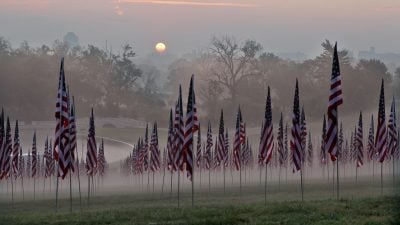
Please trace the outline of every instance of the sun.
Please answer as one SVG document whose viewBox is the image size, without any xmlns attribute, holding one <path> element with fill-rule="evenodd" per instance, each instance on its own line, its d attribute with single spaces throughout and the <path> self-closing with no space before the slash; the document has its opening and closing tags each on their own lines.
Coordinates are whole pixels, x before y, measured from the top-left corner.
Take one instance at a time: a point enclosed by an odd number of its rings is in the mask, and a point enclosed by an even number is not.
<svg viewBox="0 0 400 225">
<path fill-rule="evenodd" d="M 166 49 L 166 45 L 164 43 L 160 42 L 155 45 L 155 50 L 159 53 L 163 53 Z"/>
</svg>

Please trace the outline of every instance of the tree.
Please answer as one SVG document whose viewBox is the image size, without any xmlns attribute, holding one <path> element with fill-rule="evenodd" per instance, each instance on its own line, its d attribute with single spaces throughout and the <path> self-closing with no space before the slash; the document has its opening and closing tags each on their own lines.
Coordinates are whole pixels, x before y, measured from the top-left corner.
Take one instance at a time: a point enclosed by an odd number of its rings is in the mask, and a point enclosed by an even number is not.
<svg viewBox="0 0 400 225">
<path fill-rule="evenodd" d="M 238 93 L 237 92 L 237 86 L 244 78 L 256 75 L 254 65 L 256 61 L 256 57 L 262 49 L 261 45 L 255 41 L 251 40 L 247 40 L 242 44 L 238 43 L 235 38 L 226 36 L 225 37 L 219 38 L 213 37 L 211 44 L 211 52 L 215 58 L 217 63 L 212 72 L 213 78 L 220 84 L 228 90 L 232 104 L 235 105 Z"/>
</svg>

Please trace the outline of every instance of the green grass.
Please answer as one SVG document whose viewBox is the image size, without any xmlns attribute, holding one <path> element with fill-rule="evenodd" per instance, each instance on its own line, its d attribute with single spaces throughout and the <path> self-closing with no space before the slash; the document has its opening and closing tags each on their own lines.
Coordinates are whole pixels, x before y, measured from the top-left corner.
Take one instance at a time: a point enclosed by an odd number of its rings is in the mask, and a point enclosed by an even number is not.
<svg viewBox="0 0 400 225">
<path fill-rule="evenodd" d="M 392 187 L 385 188 L 383 197 L 380 193 L 379 185 L 369 185 L 368 180 L 360 180 L 356 187 L 352 181 L 344 181 L 341 189 L 343 197 L 339 201 L 334 199 L 330 185 L 319 180 L 307 182 L 305 196 L 305 201 L 301 202 L 297 182 L 293 181 L 279 186 L 275 183 L 268 186 L 268 200 L 265 206 L 264 201 L 264 187 L 256 184 L 249 184 L 243 188 L 241 196 L 238 187 L 228 187 L 225 193 L 221 187 L 213 187 L 209 192 L 207 187 L 197 191 L 195 197 L 195 206 L 191 207 L 191 195 L 188 183 L 184 184 L 185 188 L 181 194 L 181 207 L 177 207 L 176 191 L 171 197 L 168 188 L 163 195 L 159 192 L 153 193 L 137 188 L 135 192 L 127 187 L 123 188 L 110 190 L 110 187 L 105 187 L 97 193 L 95 197 L 91 199 L 90 207 L 88 207 L 85 194 L 81 212 L 78 198 L 73 198 L 73 213 L 69 213 L 69 200 L 63 196 L 59 203 L 60 210 L 56 215 L 54 201 L 51 196 L 46 199 L 36 200 L 18 201 L 13 204 L 4 195 L 0 200 L 0 224 L 141 224 L 400 224 L 400 218 L 400 196 L 395 194 Z"/>
</svg>

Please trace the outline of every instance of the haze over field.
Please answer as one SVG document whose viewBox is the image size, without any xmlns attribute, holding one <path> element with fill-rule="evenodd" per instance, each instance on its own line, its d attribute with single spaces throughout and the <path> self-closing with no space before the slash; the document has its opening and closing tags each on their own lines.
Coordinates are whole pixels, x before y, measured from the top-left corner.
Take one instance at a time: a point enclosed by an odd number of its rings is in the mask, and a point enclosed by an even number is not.
<svg viewBox="0 0 400 225">
<path fill-rule="evenodd" d="M 300 1 L 294 0 L 281 1 L 275 0 L 153 0 L 61 0 L 57 1 L 43 0 L 1 0 L 0 5 L 0 19 L 1 35 L 12 41 L 15 46 L 25 40 L 34 46 L 51 43 L 69 31 L 77 32 L 82 45 L 93 44 L 104 48 L 106 41 L 116 49 L 127 42 L 133 45 L 139 56 L 144 56 L 151 52 L 155 43 L 159 41 L 166 42 L 172 54 L 181 54 L 208 47 L 211 36 L 232 35 L 241 40 L 248 38 L 258 40 L 268 52 L 302 52 L 312 58 L 320 53 L 319 43 L 326 38 L 339 41 L 341 47 L 357 52 L 375 46 L 377 51 L 399 53 L 398 41 L 400 37 L 400 28 L 397 23 L 400 19 L 400 2 L 395 0 L 376 0 L 354 1 L 341 0 L 331 1 L 307 0 Z"/>
</svg>

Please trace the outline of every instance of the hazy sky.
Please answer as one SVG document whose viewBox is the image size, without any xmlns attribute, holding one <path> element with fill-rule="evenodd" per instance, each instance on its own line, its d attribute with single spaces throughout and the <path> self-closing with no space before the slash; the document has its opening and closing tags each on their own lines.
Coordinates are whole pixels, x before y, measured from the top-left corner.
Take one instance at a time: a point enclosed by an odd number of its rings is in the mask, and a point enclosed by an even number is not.
<svg viewBox="0 0 400 225">
<path fill-rule="evenodd" d="M 312 55 L 320 52 L 320 43 L 326 38 L 339 41 L 339 46 L 356 52 L 374 46 L 378 52 L 400 52 L 400 0 L 338 0 L 334 1 L 320 0 L 170 0 L 35 0 L 0 0 L 0 35 L 10 40 L 15 48 L 22 40 L 27 40 L 31 45 L 50 44 L 56 39 L 60 39 L 69 31 L 75 32 L 83 45 L 90 43 L 100 46 L 105 46 L 106 39 L 115 49 L 126 43 L 132 44 L 139 55 L 144 55 L 153 51 L 156 42 L 161 41 L 166 43 L 168 51 L 175 53 L 182 53 L 207 47 L 213 35 L 234 35 L 240 40 L 251 38 L 262 43 L 266 51 L 281 52 L 293 52 L 300 51 Z"/>
</svg>

